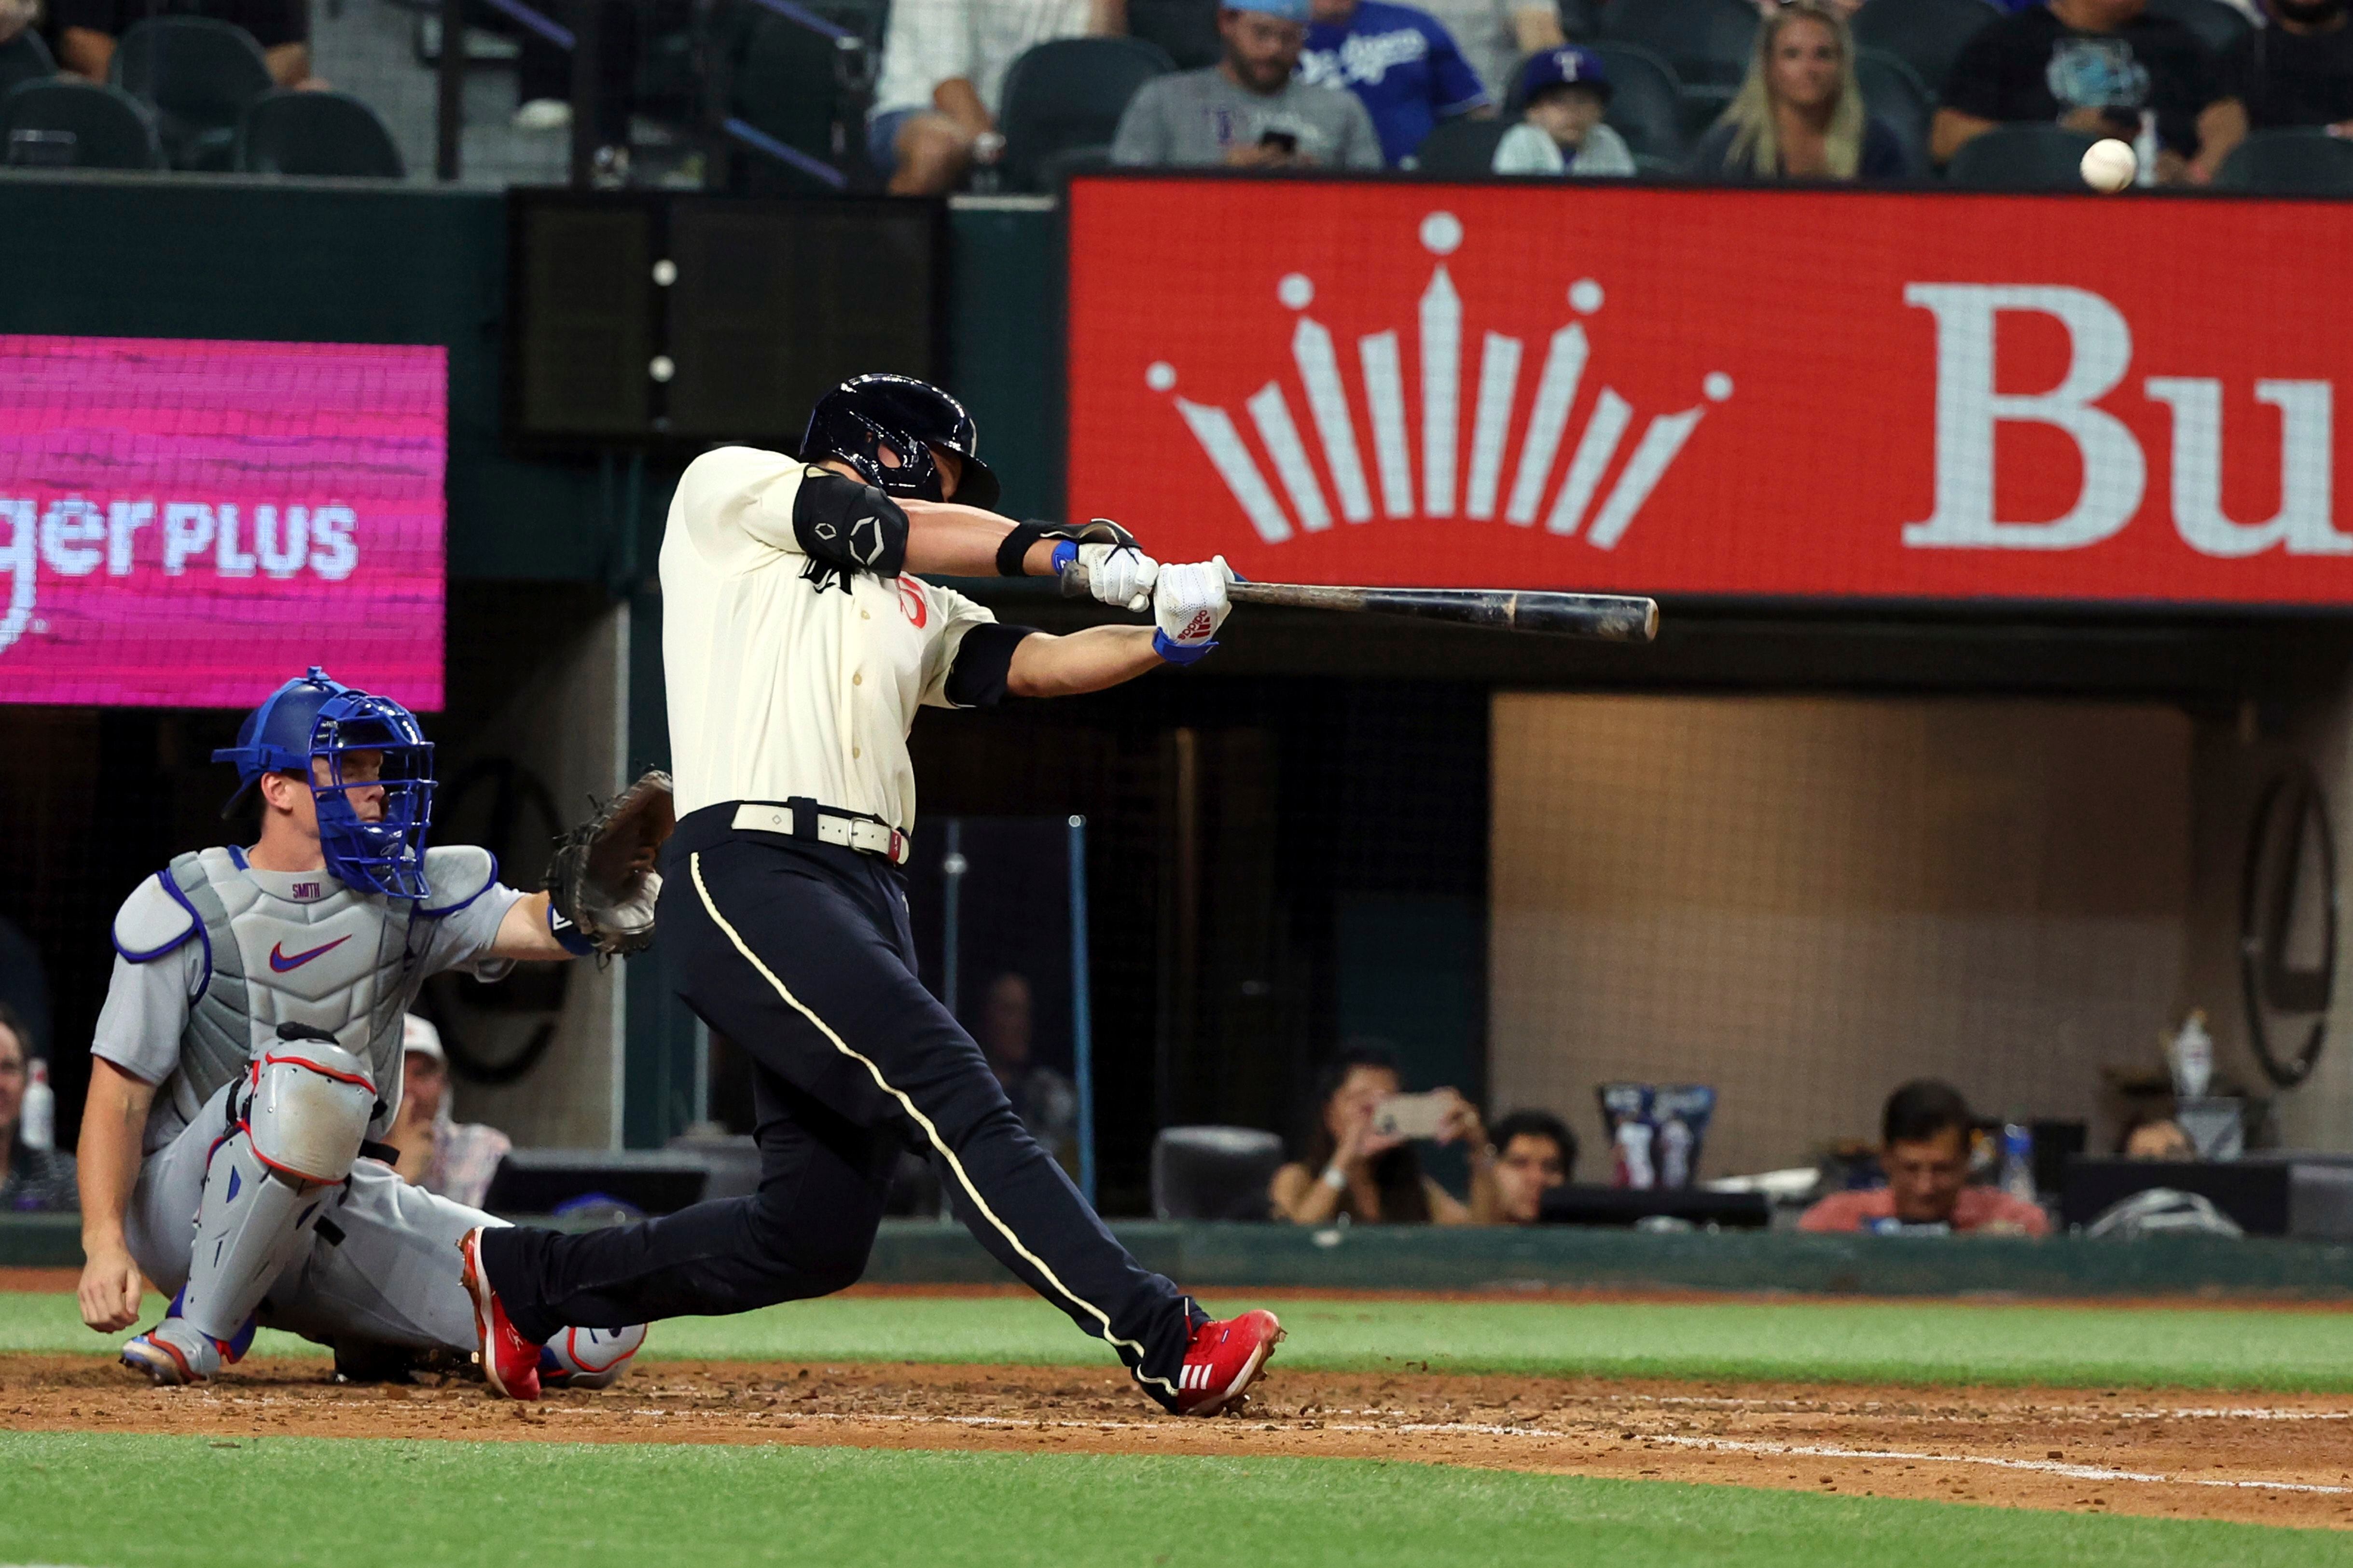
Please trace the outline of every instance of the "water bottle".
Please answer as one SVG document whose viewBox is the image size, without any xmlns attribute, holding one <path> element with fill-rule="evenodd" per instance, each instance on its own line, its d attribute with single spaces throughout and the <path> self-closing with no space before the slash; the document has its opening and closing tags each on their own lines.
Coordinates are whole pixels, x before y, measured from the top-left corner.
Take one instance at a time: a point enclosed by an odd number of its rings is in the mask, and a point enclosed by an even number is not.
<svg viewBox="0 0 2353 1568">
<path fill-rule="evenodd" d="M 2158 115 L 2152 108 L 2140 110 L 2140 129 L 2133 142 L 2137 163 L 2136 183 L 2141 187 L 2153 187 L 2157 183 L 2158 161 L 2161 147 L 2158 128 Z"/>
<path fill-rule="evenodd" d="M 2032 1138 L 2029 1127 L 2012 1121 L 2004 1124 L 2002 1131 L 2001 1187 L 2009 1194 L 2028 1203 L 2037 1201 L 2032 1167 Z"/>
<path fill-rule="evenodd" d="M 29 1081 L 25 1092 L 19 1125 L 19 1136 L 27 1148 L 47 1152 L 54 1147 L 56 1100 L 55 1093 L 48 1081 L 48 1065 L 45 1059 L 35 1058 L 28 1062 Z"/>
<path fill-rule="evenodd" d="M 1694 1140 L 1690 1128 L 1680 1117 L 1671 1117 L 1659 1127 L 1657 1136 L 1659 1150 L 1659 1185 L 1671 1189 L 1682 1189 L 1691 1185 L 1691 1151 Z"/>
<path fill-rule="evenodd" d="M 1650 1190 L 1657 1184 L 1651 1153 L 1654 1130 L 1648 1122 L 1630 1121 L 1620 1125 L 1616 1135 L 1619 1159 L 1626 1175 L 1625 1185 L 1630 1189 Z"/>
</svg>

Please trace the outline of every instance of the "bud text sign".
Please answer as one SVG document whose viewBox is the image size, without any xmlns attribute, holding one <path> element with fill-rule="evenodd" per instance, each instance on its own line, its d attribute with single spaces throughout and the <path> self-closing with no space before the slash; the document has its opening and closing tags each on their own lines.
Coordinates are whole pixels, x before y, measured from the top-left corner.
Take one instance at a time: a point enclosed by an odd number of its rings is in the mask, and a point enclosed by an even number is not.
<svg viewBox="0 0 2353 1568">
<path fill-rule="evenodd" d="M 2353 249 L 2353 203 L 1632 189 L 1602 183 L 1493 185 L 1098 177 L 1075 182 L 1070 209 L 1070 514 L 1119 519 L 1165 560 L 1222 552 L 1245 575 L 1294 581 L 1816 596 L 2353 603 L 2353 442 L 2337 384 L 2353 381 L 2353 297 L 2321 283 Z"/>
<path fill-rule="evenodd" d="M 428 710 L 442 705 L 447 353 L 440 347 L 0 336 L 0 701 L 247 707 L 315 662 L 347 682 Z"/>
</svg>

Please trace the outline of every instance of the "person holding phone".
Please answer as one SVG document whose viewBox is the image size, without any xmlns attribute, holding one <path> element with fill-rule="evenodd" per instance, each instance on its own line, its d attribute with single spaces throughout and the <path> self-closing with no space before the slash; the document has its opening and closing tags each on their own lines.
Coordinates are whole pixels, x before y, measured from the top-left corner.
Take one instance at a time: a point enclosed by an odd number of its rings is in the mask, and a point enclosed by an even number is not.
<svg viewBox="0 0 2353 1568">
<path fill-rule="evenodd" d="M 1463 1225 L 1497 1222 L 1502 1213 L 1492 1150 L 1477 1110 L 1452 1087 L 1413 1097 L 1405 1095 L 1396 1060 L 1385 1050 L 1357 1046 L 1345 1050 L 1326 1068 L 1318 1083 L 1314 1122 L 1306 1141 L 1307 1159 L 1284 1164 L 1271 1180 L 1269 1197 L 1275 1215 L 1296 1224 L 1323 1225 L 1344 1215 L 1356 1224 L 1424 1223 Z M 1413 1147 L 1416 1141 L 1464 1144 L 1471 1157 L 1471 1202 L 1460 1201 L 1422 1171 Z"/>
<path fill-rule="evenodd" d="M 1379 140 L 1369 113 L 1356 96 L 1338 87 L 1310 85 L 1293 75 L 1307 37 L 1308 0 L 1248 0 L 1245 5 L 1222 8 L 1218 18 L 1224 58 L 1216 66 L 1159 78 L 1140 89 L 1123 116 L 1112 147 L 1112 163 L 1126 166 L 1185 167 L 1223 166 L 1268 170 L 1314 168 L 1377 170 L 1383 166 Z"/>
<path fill-rule="evenodd" d="M 2158 146 L 2154 174 L 2158 184 L 2206 184 L 2247 131 L 2247 116 L 2215 57 L 2184 23 L 2151 10 L 2149 0 L 2052 0 L 1980 26 L 1957 55 L 1944 85 L 1931 132 L 1931 157 L 1942 166 L 1967 142 L 2005 122 L 2052 121 L 2088 135 L 2136 140 L 2149 115 Z"/>
</svg>

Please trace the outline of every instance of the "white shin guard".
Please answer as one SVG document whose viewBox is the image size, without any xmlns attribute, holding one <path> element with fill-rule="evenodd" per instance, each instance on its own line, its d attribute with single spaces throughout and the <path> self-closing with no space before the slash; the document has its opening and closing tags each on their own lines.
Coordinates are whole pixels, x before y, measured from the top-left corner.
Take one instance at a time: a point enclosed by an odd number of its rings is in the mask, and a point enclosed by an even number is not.
<svg viewBox="0 0 2353 1568">
<path fill-rule="evenodd" d="M 246 1088 L 232 1099 L 238 1121 L 209 1157 L 181 1315 L 189 1327 L 216 1341 L 233 1339 L 275 1281 L 309 1250 L 318 1213 L 348 1174 L 358 1155 L 377 1100 L 367 1069 L 354 1056 L 330 1042 L 304 1040 L 274 1041 L 257 1054 Z"/>
</svg>

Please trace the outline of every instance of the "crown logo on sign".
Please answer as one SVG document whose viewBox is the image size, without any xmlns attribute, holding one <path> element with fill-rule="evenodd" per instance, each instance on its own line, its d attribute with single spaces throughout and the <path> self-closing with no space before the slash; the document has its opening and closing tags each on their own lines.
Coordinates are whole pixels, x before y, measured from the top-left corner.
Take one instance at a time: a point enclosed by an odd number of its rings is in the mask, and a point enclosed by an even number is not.
<svg viewBox="0 0 2353 1568">
<path fill-rule="evenodd" d="M 1398 331 L 1363 335 L 1356 343 L 1360 398 L 1373 442 L 1370 478 L 1358 443 L 1355 410 L 1330 330 L 1304 313 L 1315 297 L 1312 279 L 1293 272 L 1278 280 L 1277 298 L 1300 315 L 1291 343 L 1298 382 L 1322 457 L 1322 475 L 1309 457 L 1288 389 L 1271 379 L 1243 405 L 1289 505 L 1286 510 L 1227 410 L 1172 396 L 1176 409 L 1261 539 L 1271 544 L 1333 527 L 1335 508 L 1351 524 L 1372 519 L 1376 482 L 1383 516 L 1493 520 L 1500 509 L 1506 523 L 1583 538 L 1598 549 L 1614 549 L 1699 424 L 1705 406 L 1652 416 L 1606 493 L 1601 489 L 1635 417 L 1629 401 L 1605 384 L 1595 400 L 1547 507 L 1545 500 L 1588 361 L 1589 346 L 1583 324 L 1574 320 L 1551 334 L 1515 448 L 1513 419 L 1527 344 L 1520 339 L 1487 331 L 1481 343 L 1467 466 L 1459 448 L 1464 356 L 1461 300 L 1444 261 L 1463 242 L 1463 225 L 1450 212 L 1426 214 L 1418 238 L 1438 260 L 1419 305 L 1419 505 Z M 1567 290 L 1569 306 L 1581 318 L 1599 311 L 1605 296 L 1598 281 L 1580 278 Z M 1148 365 L 1145 380 L 1152 391 L 1174 395 L 1177 371 L 1163 360 Z M 1731 376 L 1715 371 L 1702 379 L 1704 397 L 1719 404 L 1733 395 Z"/>
</svg>

